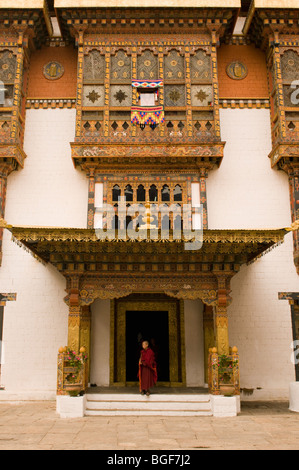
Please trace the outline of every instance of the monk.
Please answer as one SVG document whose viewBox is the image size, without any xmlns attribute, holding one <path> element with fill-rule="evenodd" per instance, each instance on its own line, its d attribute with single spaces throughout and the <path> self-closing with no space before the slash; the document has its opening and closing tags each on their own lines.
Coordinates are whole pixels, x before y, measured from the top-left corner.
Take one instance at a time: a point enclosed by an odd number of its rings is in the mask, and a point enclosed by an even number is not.
<svg viewBox="0 0 299 470">
<path fill-rule="evenodd" d="M 140 387 L 140 391 L 142 395 L 146 394 L 148 397 L 150 394 L 150 388 L 156 384 L 157 380 L 157 373 L 155 357 L 153 350 L 149 346 L 149 341 L 142 341 L 142 348 L 140 357 L 139 362 L 139 375 L 138 373 Z"/>
</svg>

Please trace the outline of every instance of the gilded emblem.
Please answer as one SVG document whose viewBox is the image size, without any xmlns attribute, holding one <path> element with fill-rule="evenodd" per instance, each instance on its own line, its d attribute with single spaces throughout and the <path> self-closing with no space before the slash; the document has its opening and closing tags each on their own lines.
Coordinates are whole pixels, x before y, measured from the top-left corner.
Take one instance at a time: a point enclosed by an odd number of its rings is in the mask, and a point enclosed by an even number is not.
<svg viewBox="0 0 299 470">
<path fill-rule="evenodd" d="M 46 78 L 50 80 L 55 80 L 61 78 L 64 73 L 64 67 L 59 63 L 55 61 L 52 61 L 45 65 L 44 68 L 43 72 L 45 77 Z"/>
<path fill-rule="evenodd" d="M 227 75 L 231 78 L 235 80 L 240 80 L 244 79 L 247 75 L 248 71 L 246 65 L 239 61 L 234 61 L 228 65 L 226 69 Z"/>
</svg>

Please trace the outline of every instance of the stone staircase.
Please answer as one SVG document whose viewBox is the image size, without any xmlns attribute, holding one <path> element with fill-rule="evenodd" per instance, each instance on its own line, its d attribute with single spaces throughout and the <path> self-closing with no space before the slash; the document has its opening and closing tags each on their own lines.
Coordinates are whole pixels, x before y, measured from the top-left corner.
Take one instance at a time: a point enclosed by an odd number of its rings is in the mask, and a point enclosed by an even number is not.
<svg viewBox="0 0 299 470">
<path fill-rule="evenodd" d="M 86 400 L 85 416 L 111 416 L 115 415 L 122 416 L 211 416 L 213 415 L 210 397 L 210 394 L 153 394 L 148 397 L 135 393 L 127 394 L 119 393 L 121 394 L 91 393 L 86 393 Z"/>
</svg>

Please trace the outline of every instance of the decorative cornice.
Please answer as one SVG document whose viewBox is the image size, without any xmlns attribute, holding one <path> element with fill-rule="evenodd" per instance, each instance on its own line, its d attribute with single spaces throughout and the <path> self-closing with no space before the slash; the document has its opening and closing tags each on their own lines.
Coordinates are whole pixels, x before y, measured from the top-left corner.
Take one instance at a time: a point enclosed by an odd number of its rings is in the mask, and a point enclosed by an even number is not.
<svg viewBox="0 0 299 470">
<path fill-rule="evenodd" d="M 33 98 L 28 98 L 26 101 L 26 109 L 55 109 L 60 108 L 58 109 L 69 108 L 75 108 L 76 106 L 76 98 L 70 99 L 69 98 L 63 99 L 46 99 L 44 98 L 40 99 L 36 98 L 32 99 Z"/>
<path fill-rule="evenodd" d="M 263 108 L 269 109 L 270 107 L 270 101 L 268 98 L 262 99 L 244 99 L 228 98 L 219 99 L 220 107 L 221 108 L 225 109 L 228 108 L 236 109 L 234 108 L 241 109 L 245 108 L 252 109 L 265 109 Z"/>
<path fill-rule="evenodd" d="M 17 144 L 10 144 L 0 143 L 0 163 L 4 163 L 7 165 L 8 163 L 11 167 L 11 171 L 18 168 L 19 167 L 23 168 L 24 166 L 24 161 L 26 157 L 26 155 L 23 149 Z"/>
<path fill-rule="evenodd" d="M 131 143 L 91 144 L 81 143 L 71 143 L 73 161 L 75 166 L 86 170 L 90 164 L 98 170 L 116 167 L 118 168 L 122 167 L 126 168 L 129 163 L 132 169 L 134 166 L 153 169 L 154 167 L 159 168 L 166 168 L 181 167 L 190 169 L 192 165 L 195 168 L 202 166 L 203 162 L 216 167 L 220 165 L 223 157 L 224 142 L 192 144 L 188 143 L 173 144 L 167 143 L 137 143 Z"/>
<path fill-rule="evenodd" d="M 299 165 L 299 142 L 278 142 L 272 150 L 269 156 L 271 163 L 272 168 L 276 166 L 282 167 L 293 166 L 296 164 Z"/>
</svg>

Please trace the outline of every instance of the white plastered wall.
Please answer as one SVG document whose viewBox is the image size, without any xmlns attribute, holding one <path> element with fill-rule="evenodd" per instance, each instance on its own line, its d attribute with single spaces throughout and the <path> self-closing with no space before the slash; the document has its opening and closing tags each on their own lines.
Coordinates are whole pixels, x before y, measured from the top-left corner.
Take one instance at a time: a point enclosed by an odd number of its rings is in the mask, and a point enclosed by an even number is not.
<svg viewBox="0 0 299 470">
<path fill-rule="evenodd" d="M 110 370 L 110 363 L 109 359 L 110 353 L 110 300 L 106 300 L 96 299 L 91 306 L 91 312 L 92 316 L 91 323 L 91 360 L 90 383 L 99 386 L 109 386 L 110 376 L 109 372 Z"/>
<path fill-rule="evenodd" d="M 68 309 L 64 301 L 66 284 L 63 276 L 51 265 L 44 266 L 12 241 L 9 232 L 4 231 L 3 250 L 3 262 L 0 271 L 0 292 L 17 292 L 17 302 L 7 302 L 4 312 L 3 345 L 4 353 L 1 382 L 5 386 L 6 392 L 16 392 L 37 391 L 56 392 L 57 360 L 58 347 L 67 344 L 67 327 Z M 71 159 L 70 142 L 74 140 L 75 124 L 75 110 L 28 110 L 26 117 L 26 126 L 24 148 L 27 155 L 24 170 L 12 173 L 8 178 L 7 198 L 5 217 L 9 224 L 66 227 L 86 227 L 87 209 L 88 180 L 84 174 L 74 169 Z"/>
<path fill-rule="evenodd" d="M 188 387 L 193 387 L 204 386 L 204 349 L 203 326 L 203 303 L 199 300 L 185 300 L 184 303 L 185 327 L 185 339 L 186 361 L 186 383 Z"/>
<path fill-rule="evenodd" d="M 240 361 L 241 387 L 246 388 L 251 395 L 242 395 L 242 399 L 288 398 L 289 382 L 294 380 L 294 367 L 291 361 L 291 347 L 292 337 L 290 308 L 287 301 L 278 300 L 278 292 L 287 291 L 298 291 L 299 281 L 293 261 L 292 235 L 288 234 L 283 245 L 279 246 L 256 262 L 248 266 L 243 266 L 231 283 L 231 296 L 233 300 L 228 310 L 230 344 L 239 347 Z M 284 172 L 271 169 L 268 155 L 271 150 L 270 115 L 268 110 L 233 110 L 221 110 L 221 126 L 222 140 L 226 142 L 224 157 L 221 167 L 210 174 L 207 183 L 209 228 L 227 229 L 232 228 L 279 228 L 289 226 L 291 222 L 288 177 Z"/>
</svg>

